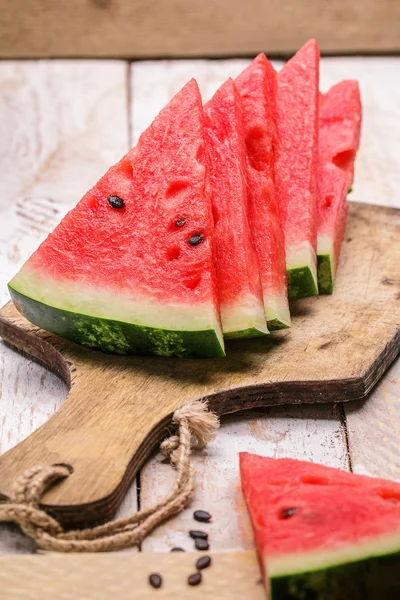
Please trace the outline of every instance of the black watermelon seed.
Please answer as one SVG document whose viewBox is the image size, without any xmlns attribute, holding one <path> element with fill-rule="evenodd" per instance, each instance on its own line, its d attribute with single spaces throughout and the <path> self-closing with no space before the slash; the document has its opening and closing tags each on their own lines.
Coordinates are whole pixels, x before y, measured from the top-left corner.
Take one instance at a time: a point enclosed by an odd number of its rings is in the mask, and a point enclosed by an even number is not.
<svg viewBox="0 0 400 600">
<path fill-rule="evenodd" d="M 203 556 L 197 560 L 196 564 L 196 568 L 199 570 L 201 570 L 209 567 L 212 561 L 210 556 Z"/>
<path fill-rule="evenodd" d="M 162 576 L 156 573 L 152 573 L 149 577 L 149 582 L 152 587 L 156 588 L 160 588 L 162 584 Z"/>
<path fill-rule="evenodd" d="M 192 539 L 201 539 L 208 540 L 208 533 L 201 531 L 195 530 L 191 530 L 190 529 L 189 534 Z"/>
<path fill-rule="evenodd" d="M 211 514 L 206 511 L 202 510 L 195 510 L 193 514 L 194 519 L 201 522 L 209 522 L 211 518 Z"/>
<path fill-rule="evenodd" d="M 207 540 L 201 539 L 196 539 L 195 542 L 195 546 L 197 550 L 199 550 L 204 551 L 209 549 L 209 544 Z"/>
<path fill-rule="evenodd" d="M 192 236 L 191 236 L 189 240 L 189 245 L 194 246 L 196 246 L 202 242 L 203 238 L 202 234 L 196 234 Z"/>
<path fill-rule="evenodd" d="M 175 221 L 175 226 L 178 227 L 183 227 L 186 223 L 186 218 L 181 218 Z"/>
<path fill-rule="evenodd" d="M 125 205 L 125 203 L 119 196 L 115 195 L 109 195 L 107 199 L 110 206 L 117 209 L 122 209 Z"/>
<path fill-rule="evenodd" d="M 188 577 L 188 584 L 192 586 L 195 586 L 201 583 L 202 577 L 201 573 L 197 572 L 192 574 Z"/>
<path fill-rule="evenodd" d="M 185 552 L 185 550 L 183 548 L 179 547 L 173 547 L 171 550 L 171 552 Z"/>
<path fill-rule="evenodd" d="M 290 508 L 283 509 L 280 514 L 280 518 L 283 519 L 287 519 L 293 516 L 298 510 L 298 508 L 296 507 L 288 507 Z"/>
</svg>

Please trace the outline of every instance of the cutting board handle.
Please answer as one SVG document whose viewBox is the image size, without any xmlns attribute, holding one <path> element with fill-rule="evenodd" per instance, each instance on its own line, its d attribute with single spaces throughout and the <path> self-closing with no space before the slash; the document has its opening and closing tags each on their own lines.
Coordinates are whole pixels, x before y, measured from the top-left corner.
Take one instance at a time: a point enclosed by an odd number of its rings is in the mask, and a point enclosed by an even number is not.
<svg viewBox="0 0 400 600">
<path fill-rule="evenodd" d="M 140 466 L 171 429 L 171 418 L 175 409 L 184 404 L 190 397 L 170 395 L 155 385 L 156 374 L 140 376 L 128 358 L 109 356 L 79 347 L 38 329 L 23 319 L 10 302 L 2 311 L 0 326 L 1 335 L 5 340 L 57 373 L 70 387 L 69 395 L 58 412 L 21 443 L 0 457 L 0 489 L 2 497 L 8 497 L 16 477 L 28 468 L 38 465 L 67 464 L 74 470 L 69 477 L 53 487 L 44 497 L 44 505 L 62 521 L 77 525 L 84 521 L 102 520 L 111 516 L 119 505 Z"/>
</svg>

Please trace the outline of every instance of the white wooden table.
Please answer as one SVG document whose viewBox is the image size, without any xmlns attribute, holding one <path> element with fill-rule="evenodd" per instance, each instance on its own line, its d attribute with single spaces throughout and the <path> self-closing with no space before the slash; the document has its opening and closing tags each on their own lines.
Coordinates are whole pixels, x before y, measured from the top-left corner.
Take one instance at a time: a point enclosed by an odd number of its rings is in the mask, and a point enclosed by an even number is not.
<svg viewBox="0 0 400 600">
<path fill-rule="evenodd" d="M 97 60 L 8 61 L 0 63 L 0 300 L 3 305 L 9 299 L 6 283 L 60 219 L 99 178 L 110 164 L 118 160 L 167 101 L 191 77 L 196 77 L 206 101 L 227 77 L 238 74 L 248 60 L 208 60 L 129 62 Z M 400 364 L 397 360 L 367 401 L 345 405 L 291 406 L 267 409 L 226 418 L 216 438 L 204 452 L 196 457 L 197 477 L 196 497 L 192 507 L 159 529 L 143 543 L 142 551 L 168 550 L 175 545 L 192 548 L 187 532 L 192 522 L 193 507 L 210 509 L 214 518 L 209 528 L 212 550 L 251 549 L 253 541 L 239 486 L 238 451 L 249 451 L 276 457 L 296 457 L 362 473 L 400 480 Z M 353 200 L 400 207 L 400 57 L 323 58 L 321 88 L 325 89 L 340 79 L 356 78 L 360 81 L 364 110 L 364 124 L 353 195 Z M 0 454 L 9 449 L 48 419 L 62 403 L 67 393 L 65 385 L 52 374 L 0 343 Z M 144 467 L 121 507 L 120 515 L 147 505 L 164 495 L 174 476 L 173 470 L 157 455 Z M 33 545 L 13 527 L 0 526 L 0 554 L 33 552 Z"/>
</svg>

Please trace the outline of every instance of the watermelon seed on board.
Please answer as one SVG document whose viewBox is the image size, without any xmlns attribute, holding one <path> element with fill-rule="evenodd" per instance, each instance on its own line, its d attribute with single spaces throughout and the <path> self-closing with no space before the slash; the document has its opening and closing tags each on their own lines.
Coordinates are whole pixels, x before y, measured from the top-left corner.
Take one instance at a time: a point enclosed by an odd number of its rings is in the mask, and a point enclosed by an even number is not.
<svg viewBox="0 0 400 600">
<path fill-rule="evenodd" d="M 201 572 L 197 572 L 192 574 L 188 577 L 188 584 L 191 586 L 195 586 L 200 584 L 202 580 L 202 576 Z"/>
<path fill-rule="evenodd" d="M 205 539 L 200 538 L 196 538 L 195 541 L 195 546 L 197 550 L 204 551 L 209 550 L 209 542 Z"/>
<path fill-rule="evenodd" d="M 202 570 L 209 567 L 211 564 L 212 560 L 210 556 L 203 556 L 197 560 L 196 563 L 196 567 L 198 570 Z"/>
<path fill-rule="evenodd" d="M 160 574 L 156 573 L 152 573 L 149 577 L 149 582 L 152 587 L 156 589 L 159 589 L 162 585 L 162 577 Z"/>
<path fill-rule="evenodd" d="M 201 539 L 208 540 L 208 533 L 202 531 L 196 530 L 190 530 L 189 532 L 189 536 L 193 539 Z"/>
<path fill-rule="evenodd" d="M 198 510 L 194 511 L 193 516 L 196 521 L 207 523 L 211 520 L 211 515 L 208 511 L 202 510 Z"/>
</svg>

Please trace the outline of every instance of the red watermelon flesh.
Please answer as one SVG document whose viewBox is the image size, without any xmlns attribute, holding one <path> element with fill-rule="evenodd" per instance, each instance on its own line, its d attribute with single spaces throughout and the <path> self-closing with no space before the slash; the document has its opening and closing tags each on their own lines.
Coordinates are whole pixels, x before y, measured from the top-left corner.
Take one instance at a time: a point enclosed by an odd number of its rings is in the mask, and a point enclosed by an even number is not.
<svg viewBox="0 0 400 600">
<path fill-rule="evenodd" d="M 287 295 L 287 282 L 285 262 L 285 249 L 278 202 L 275 191 L 274 176 L 274 164 L 276 141 L 276 73 L 264 54 L 260 54 L 238 77 L 235 83 L 242 99 L 245 137 L 247 152 L 248 202 L 249 212 L 249 220 L 259 265 L 265 313 L 268 325 L 272 330 L 290 326 L 290 316 Z"/>
<path fill-rule="evenodd" d="M 10 291 L 18 309 L 36 325 L 85 345 L 112 352 L 189 356 L 223 356 L 223 343 L 220 322 L 212 239 L 214 231 L 209 189 L 203 108 L 197 83 L 192 79 L 171 101 L 142 135 L 137 146 L 108 171 L 63 220 L 25 264 L 20 272 L 10 283 Z M 112 197 L 122 199 L 124 206 L 120 208 L 111 206 L 110 201 Z"/>
<path fill-rule="evenodd" d="M 216 264 L 223 334 L 227 337 L 251 337 L 268 333 L 264 312 L 258 262 L 252 242 L 248 218 L 247 207 L 246 152 L 243 123 L 241 101 L 233 81 L 229 78 L 204 107 L 208 147 L 215 235 Z"/>
<path fill-rule="evenodd" d="M 359 145 L 361 124 L 361 103 L 358 82 L 349 80 L 341 82 L 331 88 L 327 93 L 320 96 L 319 135 L 319 186 L 317 251 L 318 261 L 318 281 L 320 293 L 333 293 L 334 279 L 339 259 L 341 245 L 344 235 L 347 213 L 347 193 L 353 181 L 355 156 Z"/>
<path fill-rule="evenodd" d="M 379 596 L 378 592 L 385 589 L 380 579 L 386 575 L 391 586 L 395 585 L 400 595 L 400 579 L 397 575 L 400 565 L 400 484 L 385 480 L 361 476 L 316 464 L 290 459 L 272 459 L 242 452 L 240 456 L 240 468 L 242 487 L 252 522 L 257 549 L 262 567 L 267 566 L 268 575 L 271 579 L 272 599 L 281 598 L 294 599 L 309 598 L 329 600 L 338 598 L 394 598 L 398 596 Z M 359 595 L 363 577 L 369 577 L 370 595 Z M 336 588 L 336 582 L 350 586 L 348 590 Z M 389 563 L 397 566 L 395 571 L 387 568 Z M 354 588 L 354 596 L 349 592 Z"/>
<path fill-rule="evenodd" d="M 278 141 L 275 174 L 276 191 L 279 201 L 285 238 L 289 291 L 290 299 L 318 294 L 316 258 L 317 222 L 317 175 L 318 153 L 319 51 L 316 41 L 311 39 L 285 65 L 278 75 L 277 98 L 277 109 Z"/>
</svg>

